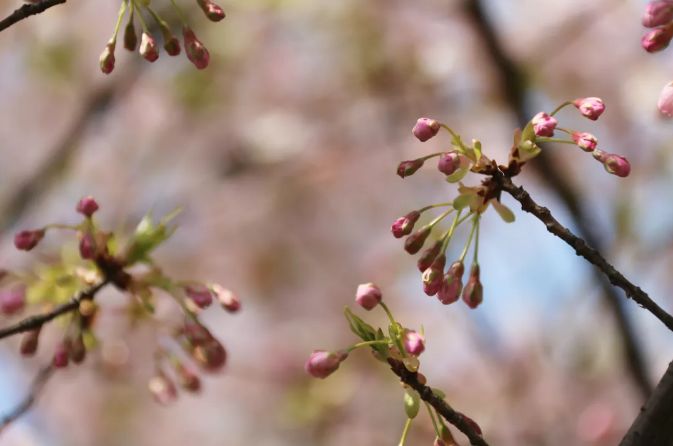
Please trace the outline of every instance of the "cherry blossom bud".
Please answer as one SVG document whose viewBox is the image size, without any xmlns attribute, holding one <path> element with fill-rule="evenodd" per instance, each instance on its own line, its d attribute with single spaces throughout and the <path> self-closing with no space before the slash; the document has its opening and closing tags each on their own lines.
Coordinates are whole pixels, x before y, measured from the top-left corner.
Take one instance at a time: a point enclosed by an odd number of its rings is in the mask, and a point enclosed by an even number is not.
<svg viewBox="0 0 673 446">
<path fill-rule="evenodd" d="M 177 397 L 177 390 L 173 382 L 162 372 L 158 372 L 155 376 L 150 379 L 148 384 L 148 388 L 155 400 L 158 404 L 166 405 L 174 401 Z"/>
<path fill-rule="evenodd" d="M 179 385 L 184 389 L 191 392 L 198 392 L 201 387 L 201 382 L 199 376 L 191 369 L 187 367 L 179 361 L 175 366 L 176 370 L 176 374 L 178 378 Z"/>
<path fill-rule="evenodd" d="M 584 98 L 579 98 L 573 101 L 573 105 L 579 110 L 582 115 L 591 120 L 597 120 L 604 111 L 605 110 L 605 106 L 603 102 L 600 98 L 594 97 L 588 97 Z"/>
<path fill-rule="evenodd" d="M 644 13 L 642 17 L 642 25 L 649 28 L 653 28 L 659 26 L 664 25 L 673 20 L 673 3 L 669 0 L 656 0 L 654 1 L 650 1 L 647 5 Z"/>
<path fill-rule="evenodd" d="M 87 260 L 93 260 L 96 255 L 96 249 L 95 242 L 93 237 L 89 232 L 80 236 L 79 249 L 81 258 Z"/>
<path fill-rule="evenodd" d="M 39 230 L 27 230 L 21 231 L 16 234 L 14 238 L 14 243 L 16 248 L 20 250 L 30 251 L 41 241 L 45 234 L 45 229 Z"/>
<path fill-rule="evenodd" d="M 93 197 L 88 196 L 81 199 L 77 204 L 76 211 L 87 217 L 91 217 L 99 208 L 99 206 Z"/>
<path fill-rule="evenodd" d="M 412 234 L 405 240 L 405 244 L 404 249 L 410 254 L 416 254 L 423 246 L 427 238 L 431 232 L 431 227 L 426 226 Z"/>
<path fill-rule="evenodd" d="M 536 136 L 548 137 L 552 137 L 555 129 L 558 123 L 558 121 L 553 117 L 544 112 L 540 112 L 533 117 L 531 121 L 532 122 L 534 131 Z"/>
<path fill-rule="evenodd" d="M 208 329 L 201 324 L 188 318 L 187 318 L 183 326 L 179 332 L 179 334 L 183 335 L 187 341 L 191 346 L 195 346 L 202 345 L 214 339 L 212 335 L 208 330 Z"/>
<path fill-rule="evenodd" d="M 457 152 L 453 151 L 441 155 L 439 158 L 437 167 L 439 171 L 447 175 L 451 175 L 459 168 L 461 164 L 461 160 L 460 156 Z"/>
<path fill-rule="evenodd" d="M 471 427 L 473 431 L 479 435 L 482 435 L 482 431 L 480 427 L 474 420 L 460 412 L 457 412 L 457 415 L 461 418 Z"/>
<path fill-rule="evenodd" d="M 155 39 L 152 36 L 145 32 L 143 32 L 141 36 L 141 40 L 139 50 L 140 55 L 149 62 L 153 62 L 157 60 L 159 56 Z"/>
<path fill-rule="evenodd" d="M 587 152 L 591 152 L 597 147 L 598 141 L 596 137 L 590 133 L 584 132 L 573 132 L 571 136 L 573 140 L 577 145 L 578 147 Z"/>
<path fill-rule="evenodd" d="M 424 165 L 424 161 L 421 157 L 420 159 L 410 160 L 404 161 L 399 164 L 397 169 L 397 173 L 402 179 L 413 174 Z"/>
<path fill-rule="evenodd" d="M 52 364 L 55 368 L 63 368 L 68 366 L 69 356 L 70 344 L 68 340 L 63 341 L 58 343 L 55 349 L 53 357 Z"/>
<path fill-rule="evenodd" d="M 410 330 L 406 330 L 403 339 L 403 344 L 405 351 L 414 356 L 419 356 L 423 352 L 425 348 L 424 343 L 424 337 L 420 334 L 414 331 Z"/>
<path fill-rule="evenodd" d="M 413 135 L 422 142 L 424 142 L 430 139 L 436 135 L 440 129 L 440 123 L 433 119 L 423 117 L 418 119 L 412 130 Z"/>
<path fill-rule="evenodd" d="M 657 106 L 661 114 L 667 117 L 673 117 L 673 82 L 669 82 L 669 83 L 665 85 L 660 94 L 658 101 Z"/>
<path fill-rule="evenodd" d="M 129 20 L 126 26 L 124 31 L 123 40 L 124 48 L 129 51 L 135 51 L 138 43 L 137 35 L 133 21 Z"/>
<path fill-rule="evenodd" d="M 240 310 L 241 304 L 239 298 L 231 290 L 223 288 L 219 285 L 213 285 L 212 290 L 218 300 L 224 309 L 230 313 L 234 313 Z"/>
<path fill-rule="evenodd" d="M 197 69 L 205 69 L 209 63 L 209 53 L 203 44 L 198 40 L 193 31 L 186 26 L 183 30 L 183 34 L 185 51 L 189 60 L 195 65 Z"/>
<path fill-rule="evenodd" d="M 114 54 L 116 45 L 114 41 L 110 41 L 106 46 L 101 54 L 99 59 L 99 63 L 101 71 L 105 74 L 109 74 L 113 71 L 115 64 L 115 58 Z"/>
<path fill-rule="evenodd" d="M 167 39 L 164 44 L 164 48 L 169 56 L 176 56 L 180 54 L 181 50 L 180 42 L 179 41 L 176 37 L 172 36 L 169 36 L 171 37 Z"/>
<path fill-rule="evenodd" d="M 25 305 L 25 287 L 18 287 L 10 290 L 0 290 L 0 313 L 7 315 L 11 315 L 16 313 L 23 309 Z"/>
<path fill-rule="evenodd" d="M 404 236 L 409 235 L 412 231 L 415 224 L 420 217 L 420 212 L 416 211 L 412 211 L 404 216 L 399 218 L 393 223 L 391 227 L 391 231 L 395 238 L 400 238 Z"/>
<path fill-rule="evenodd" d="M 377 306 L 382 300 L 382 295 L 381 291 L 378 286 L 372 283 L 365 283 L 358 286 L 356 293 L 355 301 L 362 307 L 366 310 L 370 310 Z"/>
<path fill-rule="evenodd" d="M 199 5 L 209 20 L 216 22 L 220 21 L 225 18 L 225 13 L 222 8 L 211 0 L 197 0 Z"/>
<path fill-rule="evenodd" d="M 444 270 L 446 259 L 445 255 L 441 254 L 432 262 L 431 266 L 424 271 L 422 277 L 424 291 L 427 295 L 432 296 L 436 294 L 442 286 Z"/>
<path fill-rule="evenodd" d="M 478 264 L 473 264 L 471 268 L 470 274 L 462 295 L 463 301 L 472 309 L 476 308 L 483 300 L 483 287 L 480 281 L 480 270 Z"/>
<path fill-rule="evenodd" d="M 458 444 L 454 438 L 450 430 L 446 425 L 442 424 L 440 428 L 440 435 L 442 440 L 446 446 L 458 446 Z"/>
<path fill-rule="evenodd" d="M 69 355 L 70 359 L 76 364 L 83 362 L 86 356 L 86 347 L 84 343 L 82 334 L 80 332 L 79 335 L 74 338 L 70 346 Z"/>
<path fill-rule="evenodd" d="M 30 356 L 34 355 L 37 350 L 38 346 L 39 337 L 41 329 L 41 326 L 37 328 L 24 333 L 21 339 L 20 346 L 20 351 L 21 355 L 26 356 Z"/>
<path fill-rule="evenodd" d="M 437 240 L 433 245 L 422 252 L 417 262 L 417 266 L 419 271 L 423 272 L 430 267 L 437 256 L 438 256 L 442 246 L 443 242 L 442 240 Z"/>
<path fill-rule="evenodd" d="M 214 338 L 211 338 L 210 340 L 194 348 L 192 355 L 198 364 L 206 370 L 213 372 L 222 368 L 226 362 L 226 351 L 220 342 Z"/>
<path fill-rule="evenodd" d="M 442 440 L 440 438 L 436 437 L 433 443 L 433 446 L 446 446 L 446 443 Z"/>
<path fill-rule="evenodd" d="M 184 288 L 185 293 L 189 299 L 191 299 L 197 307 L 201 308 L 205 308 L 211 305 L 213 298 L 211 291 L 207 287 L 200 285 L 193 286 L 188 286 Z"/>
<path fill-rule="evenodd" d="M 667 47 L 673 37 L 673 27 L 669 26 L 656 28 L 645 34 L 641 39 L 641 45 L 647 52 L 652 53 L 660 51 Z"/>
<path fill-rule="evenodd" d="M 338 369 L 341 362 L 347 358 L 348 354 L 342 351 L 338 352 L 330 352 L 322 350 L 314 350 L 305 364 L 305 371 L 315 378 L 324 379 Z"/>
<path fill-rule="evenodd" d="M 606 171 L 611 174 L 621 177 L 626 177 L 629 175 L 631 167 L 629 162 L 626 158 L 619 155 L 613 154 L 607 154 L 603 163 Z"/>
<path fill-rule="evenodd" d="M 458 261 L 451 264 L 439 290 L 437 296 L 441 303 L 447 305 L 457 301 L 460 297 L 463 287 L 462 278 L 464 271 L 464 266 L 462 262 Z"/>
</svg>

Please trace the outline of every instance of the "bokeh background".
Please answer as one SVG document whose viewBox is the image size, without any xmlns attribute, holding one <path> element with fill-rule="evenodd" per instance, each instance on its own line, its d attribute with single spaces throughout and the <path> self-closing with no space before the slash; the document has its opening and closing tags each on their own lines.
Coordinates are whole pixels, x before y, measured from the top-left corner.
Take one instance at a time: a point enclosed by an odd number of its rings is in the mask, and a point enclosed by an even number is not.
<svg viewBox="0 0 673 446">
<path fill-rule="evenodd" d="M 431 165 L 404 181 L 395 175 L 397 162 L 448 148 L 446 136 L 421 144 L 409 132 L 418 116 L 433 116 L 449 124 L 466 139 L 481 138 L 489 156 L 504 160 L 519 120 L 578 96 L 601 96 L 608 111 L 594 124 L 570 109 L 561 112 L 562 125 L 597 134 L 602 148 L 628 156 L 634 169 L 626 180 L 610 176 L 590 156 L 571 146 L 549 146 L 518 180 L 565 224 L 591 238 L 618 267 L 665 308 L 672 310 L 673 232 L 671 126 L 656 114 L 657 93 L 673 76 L 671 51 L 649 56 L 640 47 L 642 1 L 561 1 L 241 0 L 223 2 L 228 18 L 215 25 L 193 14 L 194 28 L 211 53 L 211 67 L 199 73 L 182 57 L 149 64 L 119 48 L 115 73 L 104 77 L 97 68 L 98 57 L 113 28 L 118 2 L 69 2 L 0 33 L 0 260 L 3 267 L 27 268 L 58 250 L 58 236 L 30 254 L 16 252 L 11 242 L 14 231 L 52 221 L 76 222 L 73 206 L 82 195 L 94 195 L 101 205 L 100 220 L 109 227 L 129 231 L 149 208 L 159 215 L 183 206 L 177 233 L 156 254 L 166 271 L 177 276 L 218 281 L 240 294 L 244 310 L 234 317 L 212 307 L 204 319 L 229 350 L 229 363 L 221 374 L 207 376 L 200 396 L 184 394 L 169 408 L 155 404 L 145 386 L 152 373 L 156 327 L 133 328 L 117 310 L 125 303 L 113 290 L 99 295 L 109 310 L 99 321 L 101 347 L 81 366 L 59 371 L 49 382 L 32 411 L 0 435 L 0 445 L 108 446 L 125 445 L 344 445 L 397 444 L 404 422 L 401 385 L 384 365 L 358 351 L 327 381 L 311 380 L 303 370 L 304 361 L 314 348 L 336 349 L 354 342 L 341 313 L 352 302 L 357 283 L 373 281 L 381 285 L 386 302 L 406 325 L 425 328 L 427 343 L 421 366 L 431 385 L 445 390 L 449 402 L 478 421 L 492 445 L 616 445 L 673 356 L 670 334 L 658 321 L 617 292 L 611 295 L 589 266 L 506 196 L 518 220 L 507 226 L 491 210 L 483 220 L 480 257 L 486 300 L 475 312 L 461 303 L 445 306 L 423 294 L 414 261 L 388 231 L 392 220 L 421 205 L 451 199 L 456 192 Z M 49 358 L 60 327 L 52 326 L 36 358 L 20 359 L 15 338 L 0 344 L 0 412 L 10 409 L 23 397 L 34 374 Z M 425 412 L 414 423 L 408 445 L 432 444 L 433 433 Z M 522 75 L 509 84 L 502 71 L 513 67 Z M 19 5 L 15 0 L 0 3 L 3 17 Z M 366 314 L 372 324 L 386 322 L 379 311 Z M 177 311 L 169 303 L 158 314 L 169 319 Z"/>
</svg>

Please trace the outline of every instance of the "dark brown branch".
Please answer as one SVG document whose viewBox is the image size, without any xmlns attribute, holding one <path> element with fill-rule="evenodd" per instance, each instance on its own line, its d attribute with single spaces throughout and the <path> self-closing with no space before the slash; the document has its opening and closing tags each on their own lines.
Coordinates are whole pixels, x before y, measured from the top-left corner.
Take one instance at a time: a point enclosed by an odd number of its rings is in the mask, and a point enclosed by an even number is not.
<svg viewBox="0 0 673 446">
<path fill-rule="evenodd" d="M 421 399 L 429 404 L 448 422 L 456 427 L 469 438 L 471 445 L 480 446 L 488 446 L 488 444 L 481 435 L 476 432 L 472 425 L 463 414 L 454 410 L 441 398 L 434 394 L 431 388 L 426 385 L 419 382 L 417 373 L 409 371 L 402 362 L 391 358 L 387 358 L 393 372 L 406 384 L 413 389 L 419 394 Z"/>
<path fill-rule="evenodd" d="M 0 434 L 12 423 L 28 411 L 31 407 L 41 392 L 41 391 L 54 370 L 52 366 L 48 365 L 40 370 L 32 382 L 29 392 L 23 400 L 12 410 L 4 415 L 0 420 Z"/>
<path fill-rule="evenodd" d="M 52 7 L 60 4 L 64 4 L 67 0 L 44 0 L 34 3 L 24 4 L 3 20 L 0 20 L 0 31 L 2 31 L 17 23 L 18 22 L 31 16 L 39 14 Z"/>
<path fill-rule="evenodd" d="M 629 429 L 627 433 L 620 443 L 620 446 L 670 446 L 673 442 L 673 362 L 671 362 L 667 370 L 638 416 Z"/>
<path fill-rule="evenodd" d="M 573 248 L 577 255 L 581 256 L 594 265 L 607 277 L 611 284 L 624 290 L 627 296 L 651 313 L 673 332 L 673 317 L 659 306 L 640 288 L 627 279 L 618 271 L 595 249 L 558 222 L 547 208 L 538 205 L 523 188 L 515 185 L 510 178 L 497 171 L 492 177 L 501 189 L 509 194 L 521 204 L 522 210 L 532 214 L 545 224 L 548 231 L 560 238 Z"/>
<path fill-rule="evenodd" d="M 33 330 L 39 328 L 44 324 L 60 316 L 78 309 L 79 305 L 82 300 L 92 299 L 99 290 L 110 282 L 106 280 L 94 286 L 77 294 L 68 302 L 60 305 L 45 313 L 26 318 L 11 326 L 0 329 L 0 339 L 24 332 Z"/>
</svg>

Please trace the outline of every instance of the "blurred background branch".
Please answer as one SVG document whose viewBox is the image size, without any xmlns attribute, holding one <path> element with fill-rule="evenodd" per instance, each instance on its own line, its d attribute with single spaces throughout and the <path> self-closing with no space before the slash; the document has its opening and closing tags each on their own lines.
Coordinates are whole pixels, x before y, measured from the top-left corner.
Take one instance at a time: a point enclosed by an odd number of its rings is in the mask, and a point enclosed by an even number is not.
<svg viewBox="0 0 673 446">
<path fill-rule="evenodd" d="M 21 6 L 8 16 L 0 21 L 0 31 L 4 30 L 24 19 L 41 13 L 52 7 L 60 4 L 64 4 L 67 0 L 32 0 L 32 1 Z"/>
</svg>

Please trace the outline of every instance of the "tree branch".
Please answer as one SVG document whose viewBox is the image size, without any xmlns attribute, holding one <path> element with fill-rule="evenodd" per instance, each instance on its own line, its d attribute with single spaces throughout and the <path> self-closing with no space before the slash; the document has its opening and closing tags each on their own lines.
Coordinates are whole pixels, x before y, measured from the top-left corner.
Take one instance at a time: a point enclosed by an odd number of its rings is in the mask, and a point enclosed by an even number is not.
<svg viewBox="0 0 673 446">
<path fill-rule="evenodd" d="M 667 370 L 640 413 L 631 426 L 625 436 L 620 443 L 620 446 L 667 446 L 673 444 L 673 400 L 673 362 L 671 362 Z"/>
<path fill-rule="evenodd" d="M 51 364 L 40 370 L 33 380 L 28 395 L 12 410 L 3 416 L 0 420 L 0 434 L 12 423 L 28 411 L 36 400 L 47 381 L 55 370 Z"/>
<path fill-rule="evenodd" d="M 521 204 L 522 210 L 532 214 L 545 224 L 548 231 L 560 238 L 573 248 L 578 256 L 581 256 L 594 265 L 607 277 L 611 284 L 622 289 L 626 295 L 651 313 L 673 332 L 673 317 L 652 300 L 647 293 L 627 279 L 618 271 L 595 249 L 558 222 L 547 208 L 538 205 L 523 188 L 514 184 L 511 179 L 498 170 L 491 176 L 500 189 L 508 193 Z"/>
<path fill-rule="evenodd" d="M 488 446 L 488 443 L 484 440 L 480 434 L 476 432 L 473 426 L 462 413 L 456 411 L 452 408 L 441 398 L 434 394 L 431 388 L 426 385 L 419 382 L 417 373 L 409 371 L 402 362 L 388 357 L 388 362 L 393 372 L 406 384 L 416 391 L 420 396 L 422 400 L 428 403 L 448 422 L 456 427 L 469 438 L 471 445 L 480 446 Z"/>
<path fill-rule="evenodd" d="M 27 18 L 30 16 L 39 14 L 50 8 L 59 4 L 64 4 L 67 0 L 42 0 L 35 3 L 31 3 L 25 4 L 18 8 L 14 12 L 4 19 L 0 20 L 0 31 L 2 31 L 22 20 Z"/>
<path fill-rule="evenodd" d="M 68 302 L 60 305 L 48 312 L 26 318 L 11 326 L 0 329 L 0 339 L 24 332 L 36 329 L 59 316 L 73 311 L 79 308 L 79 305 L 82 300 L 87 300 L 92 299 L 98 291 L 110 282 L 108 278 L 94 286 L 77 294 Z"/>
</svg>

